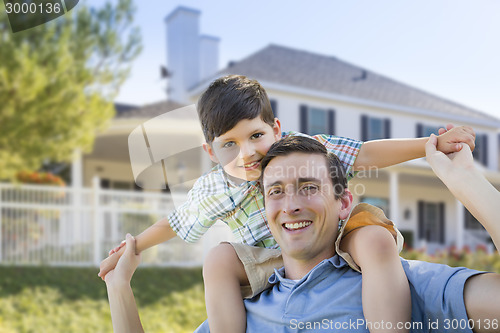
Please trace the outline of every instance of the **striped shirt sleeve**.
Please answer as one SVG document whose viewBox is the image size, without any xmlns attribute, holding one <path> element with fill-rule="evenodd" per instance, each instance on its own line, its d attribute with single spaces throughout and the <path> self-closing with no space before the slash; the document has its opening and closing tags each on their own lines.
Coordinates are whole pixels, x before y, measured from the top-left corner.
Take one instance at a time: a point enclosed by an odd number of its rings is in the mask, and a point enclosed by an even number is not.
<svg viewBox="0 0 500 333">
<path fill-rule="evenodd" d="M 218 165 L 210 172 L 200 177 L 188 194 L 188 198 L 181 206 L 176 208 L 167 218 L 172 228 L 180 238 L 187 242 L 192 243 L 197 242 L 216 221 L 224 218 L 232 213 L 245 196 L 249 194 L 247 187 L 229 187 L 223 174 L 222 168 Z"/>
<path fill-rule="evenodd" d="M 326 147 L 329 152 L 333 152 L 338 157 L 345 169 L 348 180 L 353 179 L 353 171 L 352 169 L 355 161 L 358 155 L 363 142 L 356 140 L 348 138 L 331 135 L 320 134 L 312 136 L 305 134 L 297 132 L 285 132 L 282 134 L 282 138 L 292 135 L 298 135 L 302 136 L 311 137 L 315 139 L 321 143 Z"/>
</svg>

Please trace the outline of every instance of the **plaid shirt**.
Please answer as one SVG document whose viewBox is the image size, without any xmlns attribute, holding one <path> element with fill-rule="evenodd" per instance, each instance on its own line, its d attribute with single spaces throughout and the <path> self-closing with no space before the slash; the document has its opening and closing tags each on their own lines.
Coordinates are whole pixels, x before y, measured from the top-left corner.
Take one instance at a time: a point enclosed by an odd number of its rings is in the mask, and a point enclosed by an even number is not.
<svg viewBox="0 0 500 333">
<path fill-rule="evenodd" d="M 187 201 L 167 217 L 171 227 L 177 234 L 181 238 L 187 242 L 193 243 L 199 240 L 208 229 L 219 219 L 231 228 L 236 242 L 262 247 L 277 248 L 278 246 L 270 232 L 265 213 L 263 195 L 256 181 L 247 181 L 237 186 L 227 178 L 220 163 L 209 172 L 200 177 L 189 192 Z M 328 135 L 316 135 L 312 137 L 320 142 L 331 152 L 335 153 L 342 162 L 349 180 L 352 176 L 352 167 L 362 145 L 362 141 Z M 297 132 L 282 132 L 282 138 L 292 135 L 308 136 Z"/>
</svg>

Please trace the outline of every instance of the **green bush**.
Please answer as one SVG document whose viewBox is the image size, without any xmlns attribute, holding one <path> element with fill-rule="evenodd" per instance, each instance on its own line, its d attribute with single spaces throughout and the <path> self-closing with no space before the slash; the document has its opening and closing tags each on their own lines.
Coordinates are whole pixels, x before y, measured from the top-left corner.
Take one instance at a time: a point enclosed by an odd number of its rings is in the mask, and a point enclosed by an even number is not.
<svg viewBox="0 0 500 333">
<path fill-rule="evenodd" d="M 496 252 L 492 254 L 488 254 L 485 249 L 479 247 L 476 251 L 472 252 L 466 247 L 458 251 L 455 247 L 451 247 L 446 250 L 437 252 L 432 255 L 426 254 L 425 252 L 416 250 L 405 250 L 400 254 L 403 258 L 411 260 L 419 260 L 444 264 L 454 267 L 466 267 L 478 270 L 500 273 L 500 255 Z"/>
</svg>

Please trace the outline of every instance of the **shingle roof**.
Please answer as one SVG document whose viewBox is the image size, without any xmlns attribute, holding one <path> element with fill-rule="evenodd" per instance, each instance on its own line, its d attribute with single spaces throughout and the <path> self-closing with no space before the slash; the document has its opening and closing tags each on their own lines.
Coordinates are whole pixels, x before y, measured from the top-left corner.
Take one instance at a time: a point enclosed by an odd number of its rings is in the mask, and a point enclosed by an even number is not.
<svg viewBox="0 0 500 333">
<path fill-rule="evenodd" d="M 186 106 L 186 105 L 178 103 L 174 101 L 166 100 L 146 105 L 141 107 L 129 108 L 123 108 L 119 111 L 121 104 L 118 103 L 114 105 L 117 110 L 116 118 L 143 118 L 148 119 L 153 118 L 164 113 Z"/>
<path fill-rule="evenodd" d="M 226 68 L 219 72 L 219 74 L 241 74 L 262 81 L 270 82 L 299 87 L 322 92 L 333 93 L 358 98 L 414 108 L 440 112 L 458 116 L 493 121 L 497 124 L 500 120 L 487 114 L 434 95 L 349 63 L 330 56 L 321 55 L 309 52 L 276 45 L 270 45 L 238 62 L 233 62 Z"/>
</svg>

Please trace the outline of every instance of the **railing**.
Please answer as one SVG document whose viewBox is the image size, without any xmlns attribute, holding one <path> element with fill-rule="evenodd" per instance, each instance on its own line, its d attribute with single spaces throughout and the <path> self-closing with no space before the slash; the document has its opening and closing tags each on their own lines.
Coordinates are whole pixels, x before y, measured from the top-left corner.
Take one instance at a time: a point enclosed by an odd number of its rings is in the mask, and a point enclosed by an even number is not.
<svg viewBox="0 0 500 333">
<path fill-rule="evenodd" d="M 173 208 L 172 196 L 162 193 L 155 193 L 107 190 L 100 188 L 95 180 L 92 188 L 76 189 L 72 188 L 30 185 L 17 185 L 0 183 L 0 264 L 25 265 L 43 264 L 65 266 L 98 266 L 101 260 L 107 256 L 108 250 L 117 245 L 128 231 L 135 236 L 169 213 Z M 197 266 L 202 264 L 205 255 L 209 249 L 220 241 L 231 238 L 229 230 L 224 224 L 217 222 L 197 244 L 188 244 L 177 238 L 143 252 L 142 259 L 144 265 L 181 266 Z M 184 198 L 175 198 L 177 203 Z"/>
</svg>

